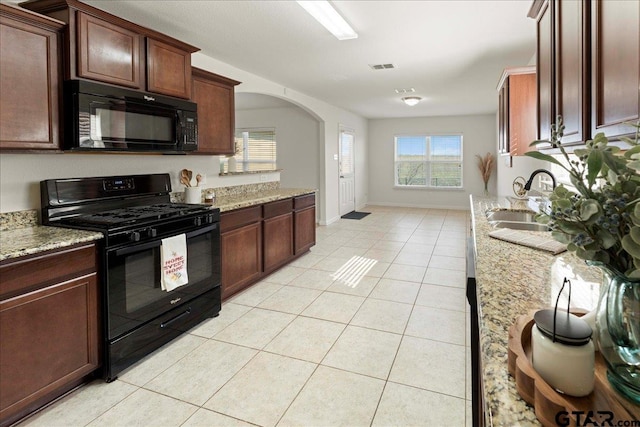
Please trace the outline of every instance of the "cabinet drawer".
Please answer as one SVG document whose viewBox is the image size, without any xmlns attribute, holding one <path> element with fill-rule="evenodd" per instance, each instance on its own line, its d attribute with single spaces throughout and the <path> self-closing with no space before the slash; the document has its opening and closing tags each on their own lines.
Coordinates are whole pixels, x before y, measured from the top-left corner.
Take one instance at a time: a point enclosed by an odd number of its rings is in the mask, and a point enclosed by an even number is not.
<svg viewBox="0 0 640 427">
<path fill-rule="evenodd" d="M 284 200 L 273 202 L 264 205 L 264 218 L 266 219 L 278 216 L 292 211 L 292 205 L 293 207 L 292 198 Z"/>
<path fill-rule="evenodd" d="M 260 221 L 262 218 L 262 206 L 257 206 L 230 211 L 221 214 L 221 232 L 225 232 L 232 229 L 251 223 Z"/>
<path fill-rule="evenodd" d="M 300 196 L 295 198 L 294 201 L 294 209 L 297 210 L 305 208 L 310 206 L 314 206 L 315 204 L 315 194 L 309 194 L 311 195 Z"/>
<path fill-rule="evenodd" d="M 16 261 L 5 261 L 0 267 L 0 275 L 3 279 L 0 283 L 0 300 L 17 294 L 50 284 L 58 280 L 63 280 L 68 277 L 95 272 L 96 268 L 95 244 L 90 244 L 49 253 Z"/>
</svg>

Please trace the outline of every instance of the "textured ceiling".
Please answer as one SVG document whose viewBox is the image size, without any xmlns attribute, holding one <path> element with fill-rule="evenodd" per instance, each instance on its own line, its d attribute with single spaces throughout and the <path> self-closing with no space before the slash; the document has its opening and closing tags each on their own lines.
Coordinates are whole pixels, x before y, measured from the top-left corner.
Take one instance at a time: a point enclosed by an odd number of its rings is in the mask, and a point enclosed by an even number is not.
<svg viewBox="0 0 640 427">
<path fill-rule="evenodd" d="M 204 54 L 301 92 L 369 118 L 385 118 L 490 113 L 497 110 L 496 84 L 504 67 L 528 65 L 535 52 L 535 21 L 526 17 L 531 2 L 527 0 L 469 1 L 333 1 L 333 5 L 360 35 L 356 40 L 338 41 L 294 1 L 240 1 L 86 0 L 90 4 L 129 20 L 175 37 L 200 48 Z M 415 95 L 424 98 L 416 107 L 404 106 L 394 88 L 416 88 Z M 368 64 L 393 63 L 398 68 L 373 71 Z"/>
</svg>

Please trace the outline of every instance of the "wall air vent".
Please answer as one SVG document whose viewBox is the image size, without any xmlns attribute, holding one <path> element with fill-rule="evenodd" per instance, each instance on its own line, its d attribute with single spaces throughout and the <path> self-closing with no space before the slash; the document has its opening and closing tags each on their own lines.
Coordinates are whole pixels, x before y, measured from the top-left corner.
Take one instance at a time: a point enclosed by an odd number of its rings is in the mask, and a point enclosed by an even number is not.
<svg viewBox="0 0 640 427">
<path fill-rule="evenodd" d="M 397 94 L 401 94 L 412 93 L 416 92 L 414 88 L 397 88 L 395 89 L 394 89 Z"/>
<path fill-rule="evenodd" d="M 370 68 L 371 68 L 374 70 L 391 69 L 395 68 L 395 65 L 390 63 L 386 63 L 388 64 L 369 64 Z"/>
</svg>

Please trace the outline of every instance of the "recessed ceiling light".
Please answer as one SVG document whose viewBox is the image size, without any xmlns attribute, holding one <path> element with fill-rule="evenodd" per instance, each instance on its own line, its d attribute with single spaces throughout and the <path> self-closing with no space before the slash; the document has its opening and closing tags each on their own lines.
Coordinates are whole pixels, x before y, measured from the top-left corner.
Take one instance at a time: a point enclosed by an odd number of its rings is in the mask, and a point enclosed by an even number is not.
<svg viewBox="0 0 640 427">
<path fill-rule="evenodd" d="M 402 100 L 406 104 L 410 106 L 414 106 L 418 104 L 421 100 L 422 98 L 415 96 L 411 96 L 413 97 L 403 97 Z"/>
<path fill-rule="evenodd" d="M 319 22 L 339 40 L 343 40 L 354 39 L 358 37 L 357 33 L 353 29 L 331 5 L 327 0 L 320 0 L 304 1 L 300 0 L 296 2 L 301 6 Z"/>
<path fill-rule="evenodd" d="M 398 94 L 412 93 L 416 91 L 415 90 L 414 88 L 396 88 L 395 91 Z"/>
</svg>

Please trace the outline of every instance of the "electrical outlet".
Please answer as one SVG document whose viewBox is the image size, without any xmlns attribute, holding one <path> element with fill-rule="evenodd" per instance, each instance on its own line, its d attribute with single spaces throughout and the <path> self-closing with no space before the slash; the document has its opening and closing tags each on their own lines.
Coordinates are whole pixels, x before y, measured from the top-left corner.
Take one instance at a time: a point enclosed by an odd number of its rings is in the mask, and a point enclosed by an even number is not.
<svg viewBox="0 0 640 427">
<path fill-rule="evenodd" d="M 261 174 L 260 177 L 260 181 L 262 182 L 266 182 L 267 180 L 267 175 L 263 174 Z"/>
<path fill-rule="evenodd" d="M 334 160 L 338 160 L 338 154 L 334 154 L 333 158 L 334 156 Z"/>
</svg>

